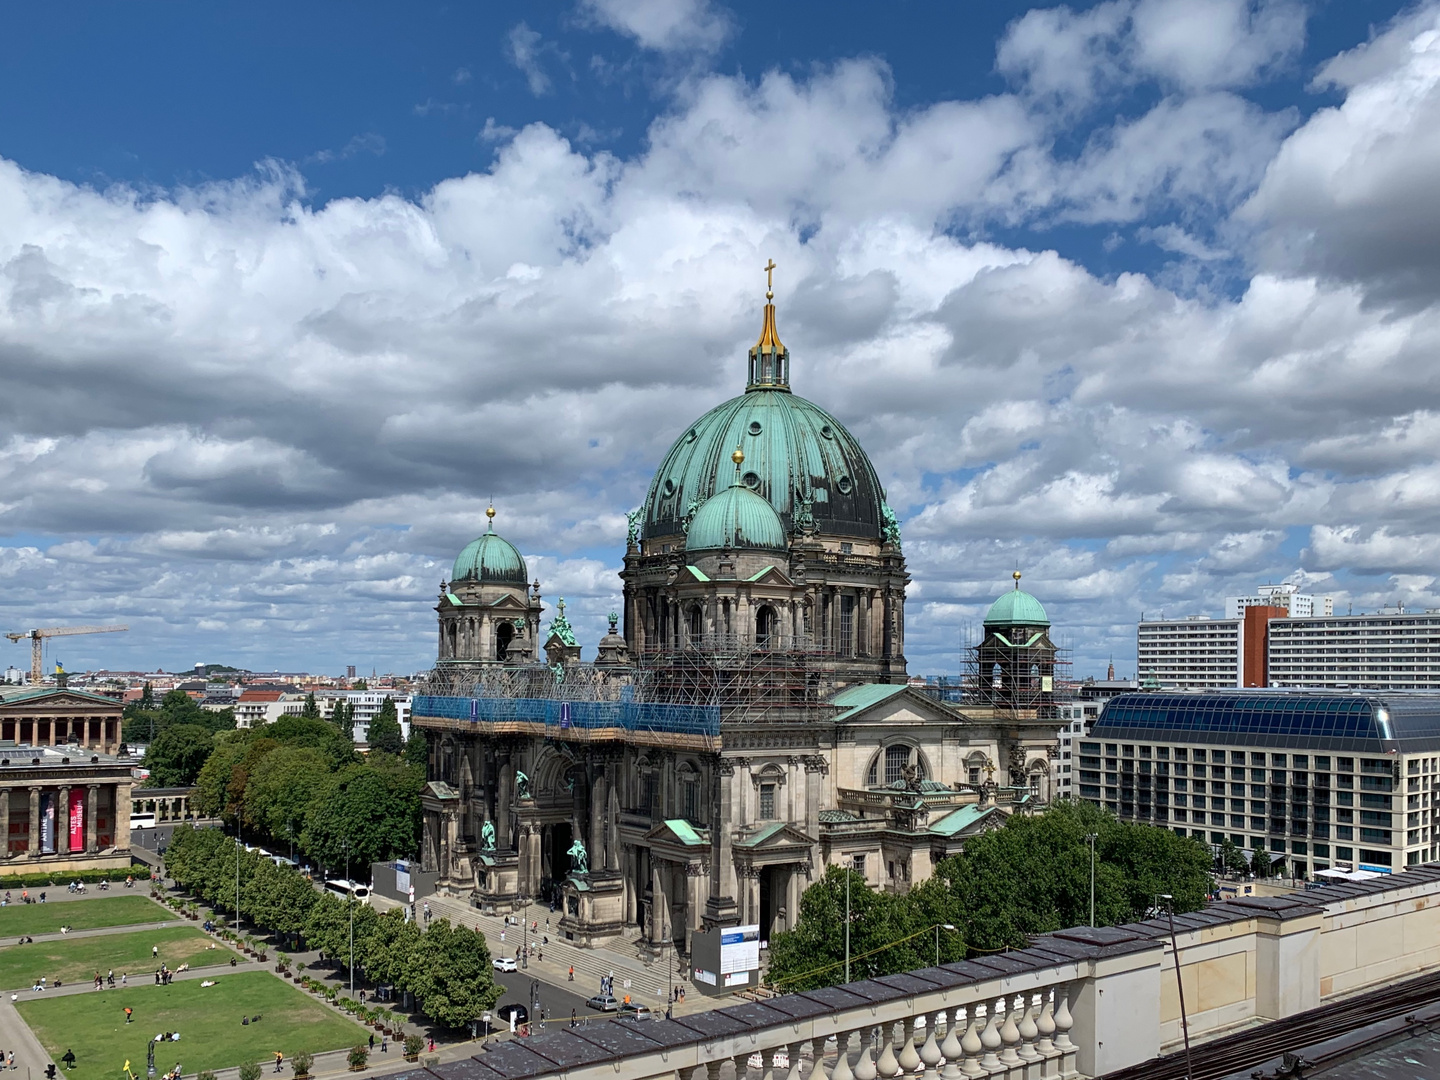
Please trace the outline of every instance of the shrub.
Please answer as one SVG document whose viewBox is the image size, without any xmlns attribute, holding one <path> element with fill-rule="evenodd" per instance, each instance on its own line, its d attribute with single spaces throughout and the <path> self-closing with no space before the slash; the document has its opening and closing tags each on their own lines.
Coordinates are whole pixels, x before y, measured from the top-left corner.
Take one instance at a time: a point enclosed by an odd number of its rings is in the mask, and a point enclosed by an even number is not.
<svg viewBox="0 0 1440 1080">
<path fill-rule="evenodd" d="M 292 1056 L 291 1061 L 292 1069 L 296 1077 L 304 1076 L 308 1074 L 313 1063 L 313 1055 L 303 1051 Z"/>
<path fill-rule="evenodd" d="M 366 1065 L 369 1054 L 368 1048 L 362 1044 L 357 1044 L 349 1050 L 347 1057 L 348 1062 L 352 1068 L 362 1068 Z M 257 1078 L 242 1078 L 242 1080 L 257 1080 Z"/>
<path fill-rule="evenodd" d="M 403 1043 L 403 1048 L 406 1055 L 414 1056 L 418 1055 L 424 1046 L 424 1040 L 417 1034 L 410 1034 L 405 1037 Z"/>
<path fill-rule="evenodd" d="M 197 1075 L 196 1080 L 216 1080 L 216 1074 L 212 1071 L 206 1070 L 201 1072 Z"/>
<path fill-rule="evenodd" d="M 262 1073 L 261 1066 L 255 1062 L 249 1062 L 239 1066 L 239 1080 L 260 1080 Z"/>
</svg>

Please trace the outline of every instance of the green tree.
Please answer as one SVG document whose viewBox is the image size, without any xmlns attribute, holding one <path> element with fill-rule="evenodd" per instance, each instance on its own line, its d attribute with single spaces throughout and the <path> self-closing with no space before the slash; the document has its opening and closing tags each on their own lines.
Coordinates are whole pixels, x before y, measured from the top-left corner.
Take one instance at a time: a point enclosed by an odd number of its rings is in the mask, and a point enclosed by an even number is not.
<svg viewBox="0 0 1440 1080">
<path fill-rule="evenodd" d="M 357 691 L 367 691 L 369 687 L 365 679 L 358 679 L 352 684 L 351 689 Z"/>
<path fill-rule="evenodd" d="M 391 909 L 378 917 L 369 925 L 363 939 L 357 938 L 357 958 L 370 980 L 378 984 L 404 985 L 413 953 L 421 938 L 421 932 L 414 922 L 408 921 L 402 909 Z"/>
<path fill-rule="evenodd" d="M 152 683 L 146 682 L 143 687 L 141 696 L 139 700 L 139 709 L 148 711 L 155 707 L 153 688 Z"/>
<path fill-rule="evenodd" d="M 370 723 L 367 735 L 367 743 L 371 751 L 399 755 L 404 749 L 402 730 L 398 720 L 397 710 L 392 699 L 387 696 L 380 709 Z"/>
<path fill-rule="evenodd" d="M 410 962 L 405 975 L 405 984 L 418 998 L 422 1009 L 432 1020 L 452 1028 L 461 1027 L 493 1006 L 505 989 L 493 981 L 490 953 L 481 934 L 463 926 L 452 926 L 447 919 L 441 918 L 434 921 L 419 938 L 411 952 Z"/>
<path fill-rule="evenodd" d="M 260 759 L 248 773 L 244 800 L 247 825 L 260 829 L 276 840 L 289 842 L 300 837 L 310 807 L 325 785 L 324 781 L 331 769 L 330 761 L 322 751 L 308 747 L 281 745 Z"/>
<path fill-rule="evenodd" d="M 339 866 L 344 860 L 348 841 L 352 868 L 367 867 L 370 863 L 411 854 L 417 848 L 420 820 L 420 793 L 424 774 L 393 759 L 384 757 L 349 767 L 329 777 L 309 811 L 301 840 L 307 852 L 328 866 Z"/>
<path fill-rule="evenodd" d="M 233 731 L 214 736 L 214 749 L 197 776 L 196 810 L 207 816 L 217 816 L 233 821 L 235 816 L 229 795 L 234 769 L 245 758 L 252 733 L 248 731 Z"/>
<path fill-rule="evenodd" d="M 310 719 L 320 719 L 320 711 L 313 691 L 306 695 L 300 715 L 305 718 Z"/>
<path fill-rule="evenodd" d="M 204 727 L 184 723 L 165 728 L 148 747 L 142 765 L 151 772 L 146 787 L 188 787 L 194 783 L 214 748 L 214 735 Z"/>
<path fill-rule="evenodd" d="M 298 715 L 286 715 L 256 730 L 258 736 L 273 739 L 281 745 L 308 747 L 319 750 L 329 759 L 333 768 L 337 769 L 356 760 L 353 744 L 330 723 L 321 718 Z"/>
<path fill-rule="evenodd" d="M 851 979 L 865 979 L 923 967 L 933 962 L 933 938 L 924 932 L 930 925 L 921 922 L 919 908 L 904 898 L 872 889 L 857 871 L 830 865 L 823 877 L 802 894 L 799 919 L 794 931 L 775 934 L 770 941 L 770 982 L 783 990 L 806 990 L 844 982 L 846 903 L 847 878 L 849 887 Z M 954 940 L 946 940 L 946 955 L 954 959 L 962 958 Z"/>
<path fill-rule="evenodd" d="M 1249 865 L 1243 852 L 1228 837 L 1220 844 L 1220 862 L 1225 871 L 1235 874 L 1243 874 L 1248 871 Z"/>
<path fill-rule="evenodd" d="M 424 731 L 412 723 L 410 735 L 405 744 L 404 757 L 405 763 L 423 770 L 428 766 L 428 740 Z"/>
</svg>

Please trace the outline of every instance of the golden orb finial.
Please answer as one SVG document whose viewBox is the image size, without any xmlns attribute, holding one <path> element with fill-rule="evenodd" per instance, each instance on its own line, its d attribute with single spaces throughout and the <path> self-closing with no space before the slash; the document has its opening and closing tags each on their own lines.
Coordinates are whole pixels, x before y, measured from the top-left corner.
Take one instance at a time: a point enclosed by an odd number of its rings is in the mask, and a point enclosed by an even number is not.
<svg viewBox="0 0 1440 1080">
<path fill-rule="evenodd" d="M 745 456 L 742 449 L 737 446 L 737 447 L 731 456 L 732 461 L 738 466 L 742 464 L 745 459 Z"/>
<path fill-rule="evenodd" d="M 488 506 L 485 512 L 488 519 L 493 520 L 496 515 L 495 506 L 494 508 L 493 504 Z"/>
<path fill-rule="evenodd" d="M 1020 571 L 1017 568 L 1012 574 L 1015 584 L 1015 588 L 1019 590 L 1019 585 L 1022 575 Z"/>
</svg>

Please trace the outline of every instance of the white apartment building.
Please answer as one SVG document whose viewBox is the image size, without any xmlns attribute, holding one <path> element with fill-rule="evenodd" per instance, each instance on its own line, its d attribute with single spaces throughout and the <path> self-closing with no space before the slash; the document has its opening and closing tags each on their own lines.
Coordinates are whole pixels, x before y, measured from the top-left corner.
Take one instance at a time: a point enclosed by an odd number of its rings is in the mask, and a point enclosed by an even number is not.
<svg viewBox="0 0 1440 1080">
<path fill-rule="evenodd" d="M 1220 619 L 1192 616 L 1179 619 L 1141 620 L 1137 633 L 1137 677 L 1141 685 L 1185 690 L 1226 689 L 1242 686 L 1244 618 Z"/>
<path fill-rule="evenodd" d="M 1273 619 L 1269 624 L 1268 668 L 1271 687 L 1397 690 L 1440 690 L 1440 612 L 1411 613 L 1398 611 L 1375 614 L 1333 617 Z"/>
<path fill-rule="evenodd" d="M 1332 596 L 1316 596 L 1300 593 L 1299 586 L 1287 583 L 1260 585 L 1254 595 L 1239 597 L 1226 597 L 1225 602 L 1225 619 L 1244 619 L 1245 608 L 1259 606 L 1277 607 L 1286 610 L 1291 618 L 1330 617 L 1333 613 L 1334 601 Z"/>
</svg>

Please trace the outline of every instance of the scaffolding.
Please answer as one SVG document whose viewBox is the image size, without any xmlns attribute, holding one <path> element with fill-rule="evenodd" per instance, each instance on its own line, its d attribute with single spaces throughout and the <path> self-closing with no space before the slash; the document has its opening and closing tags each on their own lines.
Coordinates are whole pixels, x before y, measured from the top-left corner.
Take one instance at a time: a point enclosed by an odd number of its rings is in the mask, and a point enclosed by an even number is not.
<svg viewBox="0 0 1440 1080">
<path fill-rule="evenodd" d="M 1071 683 L 1071 651 L 1068 644 L 1056 646 L 1046 634 L 1035 634 L 1024 641 L 1013 641 L 967 624 L 961 630 L 961 705 L 990 708 L 997 719 L 1016 721 L 1057 719 L 1058 703 L 1066 698 Z"/>
<path fill-rule="evenodd" d="M 832 718 L 839 710 L 823 702 L 833 682 L 834 654 L 811 639 L 773 636 L 757 641 L 724 634 L 696 636 L 682 644 L 662 644 L 643 649 L 636 658 L 636 700 L 687 706 L 717 705 L 724 724 L 805 723 Z"/>
</svg>

